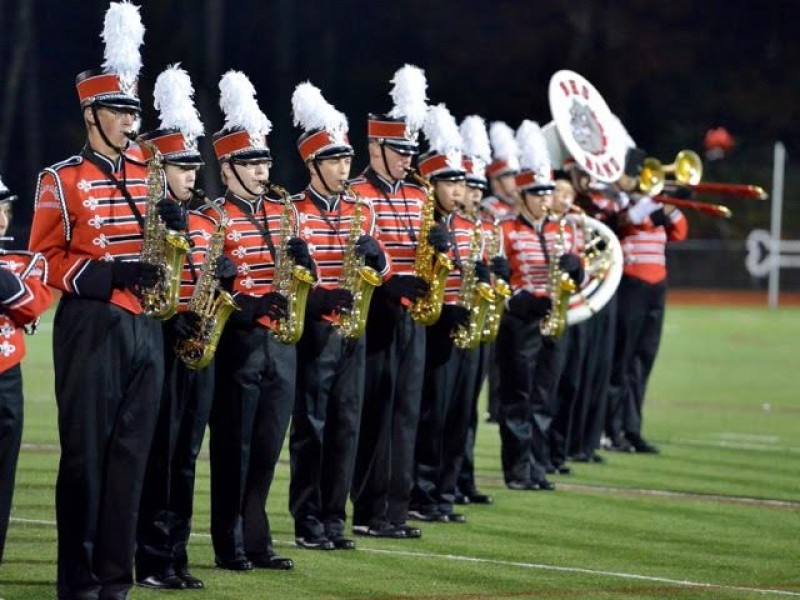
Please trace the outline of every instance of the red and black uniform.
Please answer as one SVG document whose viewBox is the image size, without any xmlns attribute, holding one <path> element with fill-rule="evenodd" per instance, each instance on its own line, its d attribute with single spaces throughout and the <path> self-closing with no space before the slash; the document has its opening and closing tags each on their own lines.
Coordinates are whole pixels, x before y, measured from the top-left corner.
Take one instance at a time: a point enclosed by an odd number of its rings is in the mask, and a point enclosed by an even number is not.
<svg viewBox="0 0 800 600">
<path fill-rule="evenodd" d="M 339 313 L 316 308 L 310 299 L 303 336 L 297 344 L 298 367 L 295 403 L 290 435 L 291 477 L 289 505 L 295 524 L 295 536 L 307 540 L 327 539 L 334 541 L 343 537 L 346 516 L 345 505 L 351 489 L 364 391 L 366 336 L 355 339 L 345 338 L 332 326 L 339 318 Z M 299 218 L 299 237 L 306 242 L 318 268 L 319 287 L 330 290 L 340 287 L 344 255 L 350 239 L 356 204 L 352 198 L 339 195 L 325 197 L 309 187 L 294 198 Z M 378 237 L 375 213 L 369 205 L 361 205 L 360 234 Z M 390 272 L 390 261 L 384 260 L 380 274 L 385 278 Z M 323 290 L 312 290 L 312 294 L 323 295 Z"/>
<path fill-rule="evenodd" d="M 550 464 L 550 429 L 557 410 L 555 391 L 564 360 L 563 337 L 558 340 L 541 335 L 540 322 L 549 309 L 548 299 L 550 295 L 549 269 L 559 232 L 559 225 L 550 219 L 534 224 L 525 214 L 502 223 L 504 248 L 511 268 L 511 286 L 514 292 L 499 331 L 496 348 L 498 364 L 502 365 L 500 387 L 501 392 L 500 425 L 503 470 L 506 484 L 517 489 L 536 489 L 547 485 L 545 474 Z M 571 228 L 565 230 L 565 252 L 572 252 L 574 239 Z"/>
<path fill-rule="evenodd" d="M 615 348 L 610 390 L 611 432 L 616 439 L 621 432 L 634 447 L 641 446 L 642 409 L 647 383 L 659 348 L 665 308 L 667 284 L 665 249 L 667 242 L 685 240 L 688 233 L 688 224 L 684 215 L 676 209 L 667 214 L 660 208 L 638 225 L 628 224 L 621 227 L 619 233 L 625 263 L 623 275 L 617 295 L 618 304 Z"/>
<path fill-rule="evenodd" d="M 56 497 L 58 529 L 58 586 L 59 598 L 98 589 L 106 594 L 125 593 L 132 583 L 137 514 L 148 454 L 156 422 L 163 379 L 163 344 L 160 323 L 144 315 L 140 302 L 129 286 L 115 287 L 120 261 L 137 261 L 142 247 L 142 223 L 147 211 L 148 170 L 135 149 L 113 161 L 87 147 L 78 155 L 44 170 L 39 176 L 29 249 L 43 253 L 49 264 L 49 284 L 63 292 L 55 317 L 53 334 L 55 381 L 61 451 Z"/>
<path fill-rule="evenodd" d="M 52 300 L 50 290 L 47 286 L 47 263 L 42 255 L 28 252 L 0 250 L 0 268 L 5 272 L 3 277 L 8 280 L 3 286 L 5 291 L 0 299 L 0 481 L 0 563 L 2 559 L 14 488 L 15 471 L 21 443 L 23 424 L 23 393 L 20 363 L 25 355 L 24 333 L 32 333 L 40 316 L 49 306 Z"/>
<path fill-rule="evenodd" d="M 469 426 L 472 395 L 476 384 L 479 354 L 477 349 L 460 349 L 453 344 L 452 335 L 458 326 L 464 323 L 467 311 L 459 305 L 463 264 L 469 258 L 475 222 L 459 213 L 436 216 L 449 233 L 451 247 L 449 253 L 454 265 L 446 281 L 442 313 L 438 321 L 429 327 L 426 336 L 426 359 L 421 410 L 415 450 L 415 477 L 410 506 L 416 518 L 424 520 L 464 520 L 462 515 L 452 518 L 458 476 L 464 457 Z"/>
<path fill-rule="evenodd" d="M 177 315 L 163 322 L 164 354 L 165 365 L 164 382 L 157 426 L 150 453 L 141 500 L 137 533 L 136 572 L 139 582 L 152 575 L 162 578 L 184 572 L 188 566 L 187 545 L 191 529 L 196 463 L 201 447 L 213 400 L 214 378 L 213 362 L 201 370 L 190 370 L 176 354 L 175 349 L 181 335 L 180 323 L 205 262 L 211 236 L 216 224 L 210 217 L 190 211 L 187 219 L 188 225 L 186 234 L 192 244 L 181 274 L 180 302 Z"/>
<path fill-rule="evenodd" d="M 503 220 L 515 217 L 517 213 L 516 201 L 512 198 L 508 198 L 504 196 L 494 195 L 486 197 L 481 200 L 481 208 L 486 211 L 495 218 Z"/>
<path fill-rule="evenodd" d="M 385 285 L 376 290 L 371 304 L 366 333 L 366 365 L 365 392 L 352 492 L 354 509 L 353 526 L 399 530 L 406 522 L 413 475 L 415 441 L 421 401 L 425 359 L 425 326 L 413 320 L 407 310 L 408 300 L 390 294 Z M 391 260 L 393 276 L 412 276 L 414 272 L 422 209 L 427 196 L 424 189 L 404 181 L 388 182 L 369 167 L 361 177 L 352 182 L 352 189 L 373 206 L 380 240 Z"/>
<path fill-rule="evenodd" d="M 215 359 L 215 388 L 210 420 L 211 490 L 211 532 L 217 562 L 223 564 L 247 558 L 264 563 L 274 553 L 266 503 L 293 406 L 296 368 L 296 346 L 280 343 L 273 333 L 274 323 L 266 314 L 251 320 L 242 319 L 242 311 L 231 317 L 221 337 Z M 229 218 L 223 253 L 236 265 L 237 272 L 233 285 L 234 298 L 243 306 L 247 296 L 261 297 L 274 290 L 276 252 L 280 245 L 279 233 L 283 202 L 263 196 L 252 202 L 240 198 L 229 192 L 218 202 Z M 217 212 L 209 207 L 204 213 L 217 219 Z"/>
</svg>

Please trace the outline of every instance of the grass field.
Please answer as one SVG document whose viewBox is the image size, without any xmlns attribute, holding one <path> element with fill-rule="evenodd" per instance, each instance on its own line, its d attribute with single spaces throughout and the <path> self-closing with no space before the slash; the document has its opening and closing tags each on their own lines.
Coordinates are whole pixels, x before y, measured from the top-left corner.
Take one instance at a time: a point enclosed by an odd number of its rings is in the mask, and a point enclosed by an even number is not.
<svg viewBox="0 0 800 600">
<path fill-rule="evenodd" d="M 466 507 L 469 523 L 426 525 L 421 540 L 385 541 L 358 539 L 359 551 L 323 553 L 294 549 L 287 506 L 288 466 L 283 456 L 270 504 L 273 526 L 281 548 L 296 560 L 295 571 L 236 574 L 214 569 L 208 530 L 209 508 L 207 456 L 201 463 L 197 488 L 195 536 L 189 549 L 195 573 L 206 581 L 206 591 L 163 592 L 135 589 L 134 600 L 182 595 L 213 599 L 265 598 L 271 600 L 303 598 L 482 598 L 694 598 L 698 599 L 800 597 L 800 394 L 798 390 L 800 309 L 783 309 L 774 313 L 755 308 L 677 307 L 669 309 L 660 355 L 647 397 L 645 434 L 663 450 L 660 456 L 606 454 L 604 465 L 576 465 L 572 476 L 558 478 L 556 493 L 511 492 L 503 487 L 499 464 L 499 441 L 496 426 L 481 424 L 477 450 L 479 485 L 497 500 L 491 507 Z M 58 458 L 55 404 L 52 395 L 49 321 L 30 342 L 26 366 L 26 425 L 5 559 L 0 571 L 0 600 L 39 600 L 54 597 L 55 559 L 54 484 Z"/>
</svg>

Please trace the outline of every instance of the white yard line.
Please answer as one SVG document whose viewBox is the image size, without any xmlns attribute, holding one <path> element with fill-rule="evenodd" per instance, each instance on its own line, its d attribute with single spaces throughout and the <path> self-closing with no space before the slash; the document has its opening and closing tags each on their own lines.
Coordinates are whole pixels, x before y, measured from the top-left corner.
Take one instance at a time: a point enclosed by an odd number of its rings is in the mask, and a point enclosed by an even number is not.
<svg viewBox="0 0 800 600">
<path fill-rule="evenodd" d="M 602 577 L 659 583 L 685 587 L 744 592 L 753 594 L 795 597 L 800 597 L 800 592 L 710 583 L 675 579 L 605 570 L 521 562 L 446 554 L 366 548 L 361 545 L 360 550 L 368 553 L 415 558 L 436 559 L 451 561 L 465 562 L 522 568 L 527 569 L 581 574 Z M 56 526 L 55 521 L 18 518 L 11 518 L 12 522 L 34 525 Z M 192 537 L 210 538 L 210 534 L 200 533 L 192 533 Z M 291 541 L 275 540 L 278 545 L 294 545 Z"/>
<path fill-rule="evenodd" d="M 787 446 L 750 442 L 718 440 L 684 439 L 670 439 L 668 443 L 670 443 L 721 448 L 740 450 L 747 450 L 777 452 L 784 452 L 794 454 L 800 454 L 800 447 Z"/>
</svg>

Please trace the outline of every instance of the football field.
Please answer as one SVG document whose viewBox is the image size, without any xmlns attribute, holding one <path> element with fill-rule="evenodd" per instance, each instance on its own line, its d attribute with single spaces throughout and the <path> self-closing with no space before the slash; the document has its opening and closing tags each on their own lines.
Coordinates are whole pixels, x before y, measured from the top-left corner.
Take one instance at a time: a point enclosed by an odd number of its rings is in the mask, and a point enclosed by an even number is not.
<svg viewBox="0 0 800 600">
<path fill-rule="evenodd" d="M 214 569 L 209 534 L 208 454 L 202 454 L 198 474 L 194 534 L 189 550 L 193 573 L 205 581 L 206 590 L 169 592 L 134 589 L 132 599 L 182 596 L 215 599 L 433 598 L 458 600 L 505 598 L 574 598 L 578 599 L 655 598 L 727 599 L 800 597 L 800 307 L 772 311 L 750 307 L 673 307 L 668 308 L 662 345 L 645 404 L 645 436 L 662 449 L 659 456 L 607 453 L 603 464 L 574 464 L 572 476 L 555 476 L 556 492 L 508 491 L 502 484 L 497 426 L 480 422 L 476 455 L 479 488 L 495 497 L 494 506 L 466 506 L 467 524 L 424 524 L 422 539 L 393 541 L 359 538 L 356 552 L 323 552 L 295 549 L 287 505 L 288 453 L 284 451 L 268 505 L 279 550 L 294 558 L 297 567 L 290 572 L 262 571 L 235 573 Z M 51 358 L 51 312 L 35 337 L 28 338 L 28 355 L 24 367 L 26 395 L 25 430 L 4 563 L 0 567 L 0 600 L 40 600 L 54 598 L 56 543 L 54 487 L 59 456 Z"/>
</svg>

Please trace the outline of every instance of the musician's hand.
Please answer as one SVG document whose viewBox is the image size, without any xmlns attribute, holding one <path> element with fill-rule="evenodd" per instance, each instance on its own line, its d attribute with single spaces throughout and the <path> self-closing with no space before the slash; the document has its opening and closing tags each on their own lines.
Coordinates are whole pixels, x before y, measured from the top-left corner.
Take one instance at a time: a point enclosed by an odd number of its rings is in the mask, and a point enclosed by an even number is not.
<svg viewBox="0 0 800 600">
<path fill-rule="evenodd" d="M 454 330 L 461 326 L 467 327 L 470 319 L 470 311 L 465 307 L 458 305 L 450 305 L 445 310 L 450 313 L 450 320 L 451 330 Z"/>
<path fill-rule="evenodd" d="M 179 313 L 170 320 L 173 330 L 178 337 L 182 339 L 187 339 L 195 336 L 199 330 L 201 322 L 201 318 L 197 313 L 190 311 Z"/>
<path fill-rule="evenodd" d="M 241 310 L 234 313 L 236 321 L 242 323 L 249 325 L 253 324 L 260 318 L 264 316 L 268 316 L 272 319 L 280 319 L 285 317 L 288 304 L 286 298 L 277 292 L 270 292 L 261 297 L 241 294 L 236 297 L 236 302 Z"/>
<path fill-rule="evenodd" d="M 269 292 L 260 298 L 262 305 L 261 304 L 262 315 L 268 316 L 272 319 L 281 319 L 287 317 L 288 301 L 283 295 L 277 292 Z"/>
<path fill-rule="evenodd" d="M 391 299 L 399 302 L 403 297 L 413 302 L 425 296 L 429 290 L 429 286 L 427 282 L 420 278 L 413 275 L 394 275 L 385 282 L 383 287 L 387 294 Z"/>
<path fill-rule="evenodd" d="M 355 251 L 356 254 L 364 257 L 366 265 L 381 273 L 386 267 L 386 258 L 383 251 L 375 238 L 368 235 L 361 235 L 356 242 Z"/>
<path fill-rule="evenodd" d="M 444 226 L 440 224 L 436 224 L 430 231 L 428 235 L 428 241 L 437 252 L 446 252 L 449 248 L 450 244 L 448 232 Z"/>
<path fill-rule="evenodd" d="M 677 186 L 671 189 L 670 188 L 668 195 L 675 198 L 680 199 L 691 199 L 693 195 L 693 191 L 690 187 L 684 186 Z"/>
<path fill-rule="evenodd" d="M 509 313 L 525 321 L 529 321 L 543 317 L 550 311 L 552 304 L 549 297 L 545 296 L 536 296 L 525 290 L 522 290 L 511 297 L 508 303 L 508 309 Z"/>
<path fill-rule="evenodd" d="M 339 288 L 335 288 L 331 289 L 320 286 L 315 286 L 310 292 L 307 303 L 307 310 L 308 314 L 316 319 L 334 312 L 338 312 L 351 309 L 353 302 L 353 297 L 350 291 Z"/>
<path fill-rule="evenodd" d="M 559 269 L 564 272 L 566 272 L 575 283 L 580 286 L 584 277 L 584 270 L 579 256 L 572 253 L 568 253 L 561 256 L 559 260 Z"/>
<path fill-rule="evenodd" d="M 115 261 L 112 265 L 112 287 L 119 289 L 153 288 L 159 281 L 162 273 L 162 269 L 159 265 L 155 265 L 138 261 L 129 262 Z"/>
<path fill-rule="evenodd" d="M 499 256 L 494 256 L 491 261 L 491 270 L 495 275 L 497 277 L 506 281 L 509 281 L 511 276 L 511 270 L 509 262 L 505 257 Z"/>
<path fill-rule="evenodd" d="M 307 243 L 298 237 L 292 237 L 287 242 L 287 251 L 295 263 L 308 269 L 316 275 L 316 266 L 314 261 L 311 256 Z"/>
<path fill-rule="evenodd" d="M 217 258 L 215 266 L 215 278 L 219 281 L 222 288 L 229 293 L 233 291 L 233 286 L 237 273 L 237 268 L 234 262 L 227 256 L 222 255 Z"/>
<path fill-rule="evenodd" d="M 187 220 L 185 211 L 181 205 L 176 202 L 167 199 L 163 199 L 157 203 L 158 214 L 168 229 L 176 231 L 185 231 L 187 228 Z"/>
<path fill-rule="evenodd" d="M 477 261 L 475 264 L 475 275 L 478 281 L 482 283 L 490 283 L 490 271 L 488 266 L 485 262 L 481 261 Z"/>
<path fill-rule="evenodd" d="M 663 208 L 662 204 L 654 201 L 650 196 L 641 196 L 639 200 L 634 205 L 628 209 L 628 217 L 630 222 L 635 225 L 641 225 L 648 216 L 655 211 Z"/>
<path fill-rule="evenodd" d="M 0 303 L 7 303 L 24 291 L 24 285 L 20 278 L 9 270 L 5 268 L 0 268 Z"/>
</svg>

